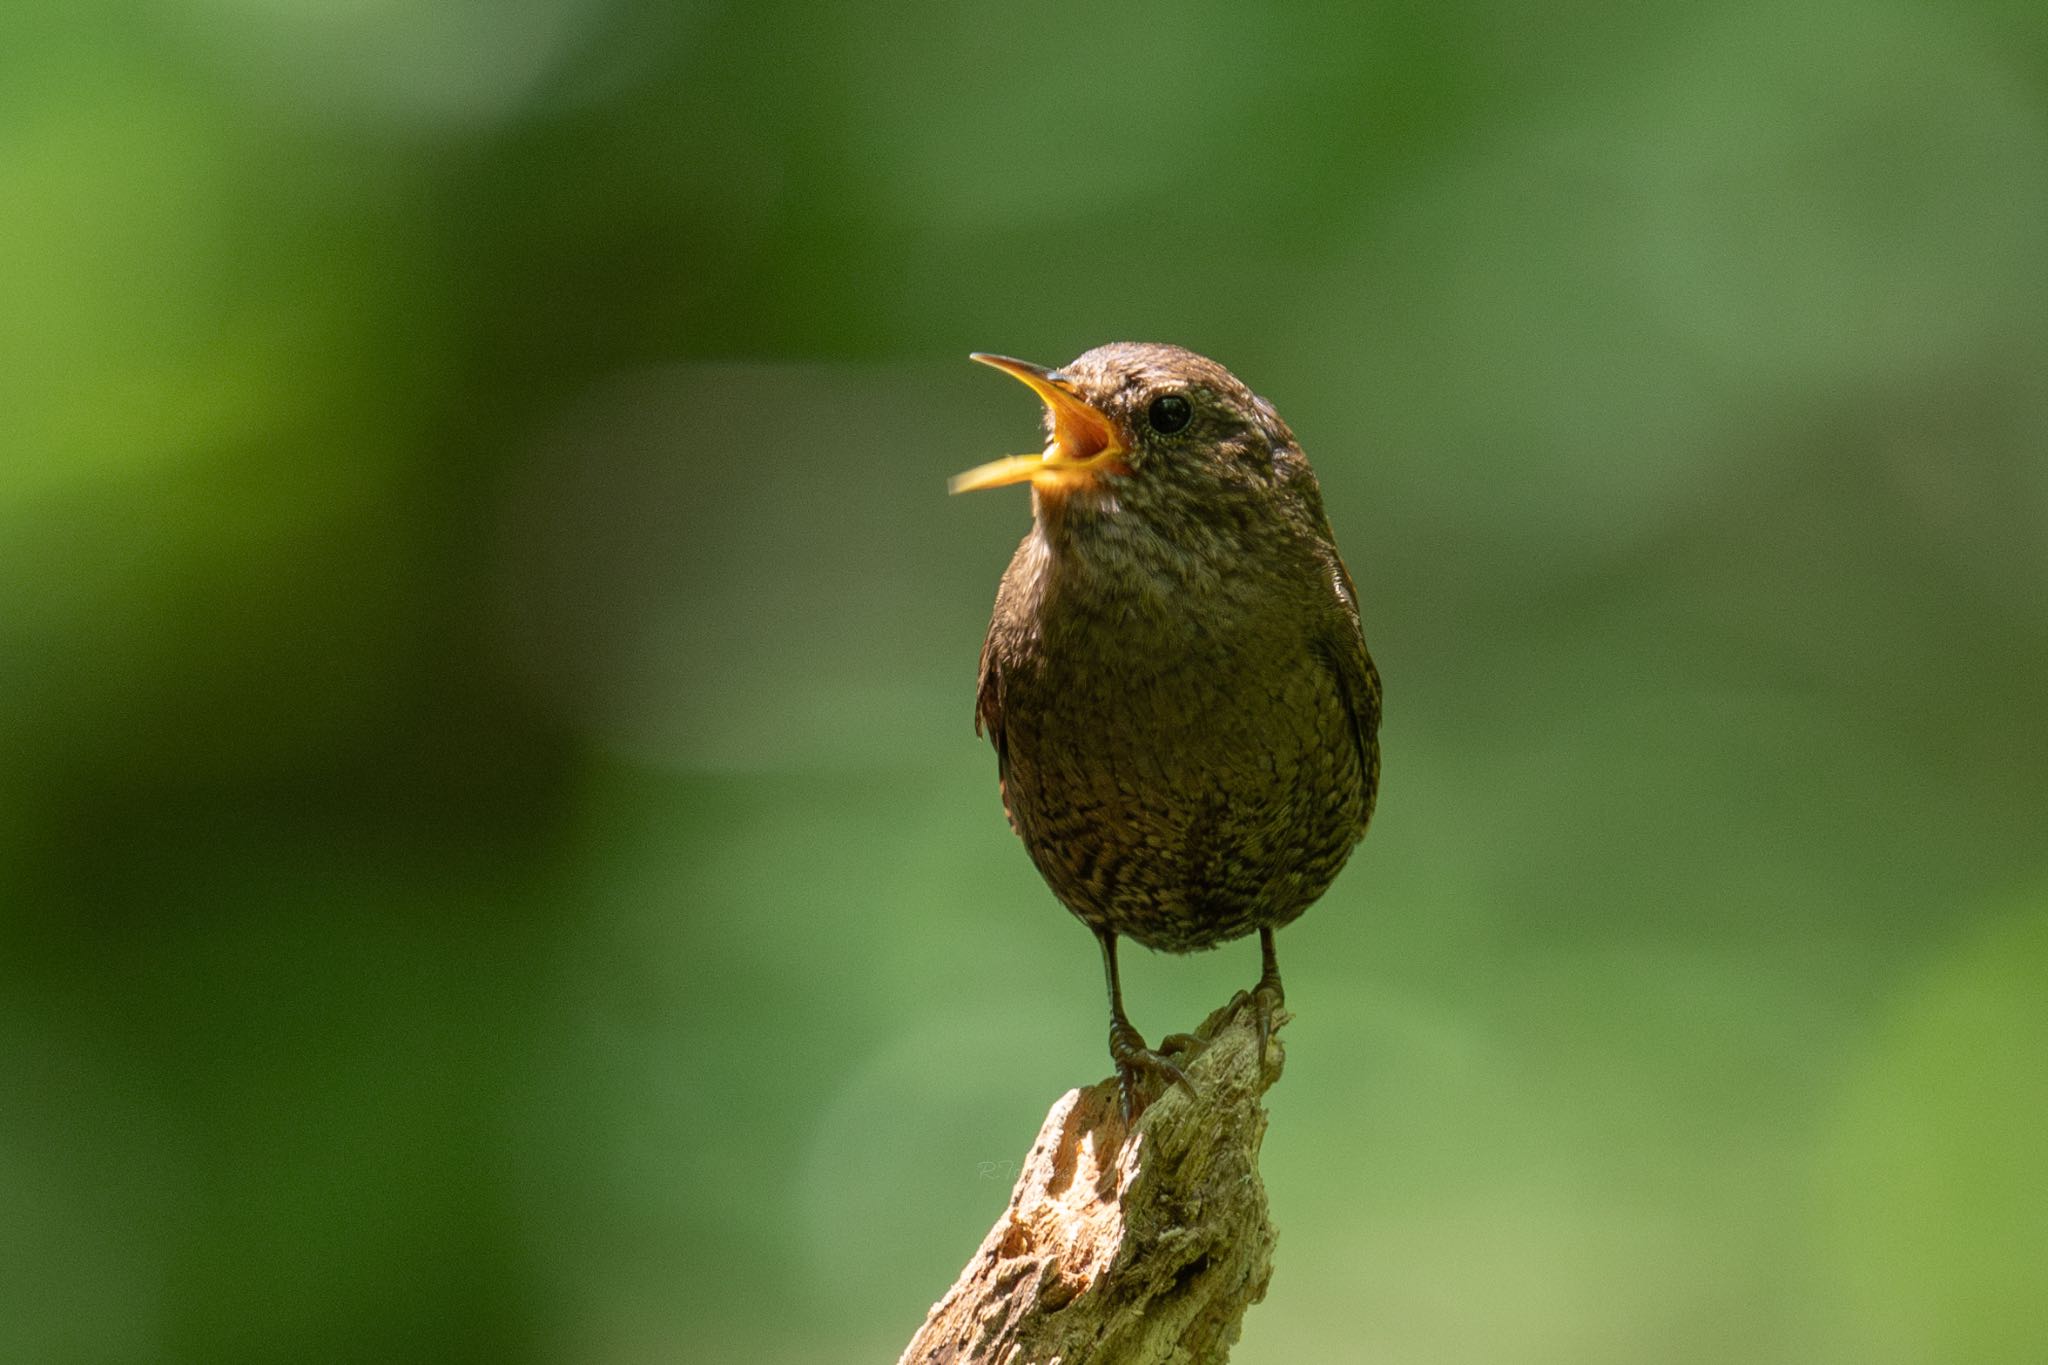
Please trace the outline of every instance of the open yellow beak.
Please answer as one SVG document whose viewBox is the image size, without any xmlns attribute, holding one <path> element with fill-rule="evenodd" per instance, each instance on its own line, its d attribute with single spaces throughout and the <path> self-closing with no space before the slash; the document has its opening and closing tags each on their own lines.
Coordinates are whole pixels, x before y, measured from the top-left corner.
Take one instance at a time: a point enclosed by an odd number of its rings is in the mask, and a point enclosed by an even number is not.
<svg viewBox="0 0 2048 1365">
<path fill-rule="evenodd" d="M 956 494 L 1031 480 L 1039 488 L 1060 487 L 1098 471 L 1115 468 L 1126 451 L 1113 422 L 1099 410 L 1071 394 L 1049 370 L 1018 360 L 984 353 L 972 353 L 971 358 L 1012 375 L 1035 391 L 1054 416 L 1053 438 L 1041 454 L 1009 456 L 971 469 L 948 480 L 949 491 Z"/>
</svg>

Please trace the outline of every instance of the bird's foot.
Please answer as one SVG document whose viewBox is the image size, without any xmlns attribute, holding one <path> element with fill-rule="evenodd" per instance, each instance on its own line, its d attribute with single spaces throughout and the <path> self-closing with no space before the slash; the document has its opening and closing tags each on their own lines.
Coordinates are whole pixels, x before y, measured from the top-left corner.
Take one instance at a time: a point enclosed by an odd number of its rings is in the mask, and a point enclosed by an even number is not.
<svg viewBox="0 0 2048 1365">
<path fill-rule="evenodd" d="M 1192 1098 L 1199 1101 L 1200 1095 L 1182 1069 L 1163 1052 L 1150 1049 L 1135 1028 L 1122 1019 L 1113 1019 L 1109 1041 L 1111 1055 L 1116 1067 L 1120 1100 L 1126 1130 L 1150 1102 L 1140 1087 L 1141 1077 L 1149 1075 L 1163 1084 L 1177 1084 Z M 1191 1042 L 1198 1051 L 1202 1043 L 1190 1035 L 1177 1034 L 1162 1041 L 1162 1048 L 1171 1051 L 1184 1051 Z"/>
<path fill-rule="evenodd" d="M 1284 991 L 1277 973 L 1263 973 L 1259 980 L 1251 990 L 1238 992 L 1231 1002 L 1233 1008 L 1249 1007 L 1253 1010 L 1259 1045 L 1260 1062 L 1263 1075 L 1269 1042 L 1275 1029 L 1275 1018 L 1284 1012 Z"/>
</svg>

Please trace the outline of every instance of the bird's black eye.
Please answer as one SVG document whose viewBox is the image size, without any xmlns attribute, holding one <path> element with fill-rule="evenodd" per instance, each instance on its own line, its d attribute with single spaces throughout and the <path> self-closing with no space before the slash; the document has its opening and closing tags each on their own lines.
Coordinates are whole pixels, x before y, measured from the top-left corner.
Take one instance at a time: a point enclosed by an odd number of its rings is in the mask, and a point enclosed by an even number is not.
<svg viewBox="0 0 2048 1365">
<path fill-rule="evenodd" d="M 1180 431 L 1188 425 L 1193 415 L 1192 406 L 1187 398 L 1177 393 L 1168 393 L 1155 398 L 1147 409 L 1148 421 L 1153 430 L 1162 434 L 1170 434 Z"/>
</svg>

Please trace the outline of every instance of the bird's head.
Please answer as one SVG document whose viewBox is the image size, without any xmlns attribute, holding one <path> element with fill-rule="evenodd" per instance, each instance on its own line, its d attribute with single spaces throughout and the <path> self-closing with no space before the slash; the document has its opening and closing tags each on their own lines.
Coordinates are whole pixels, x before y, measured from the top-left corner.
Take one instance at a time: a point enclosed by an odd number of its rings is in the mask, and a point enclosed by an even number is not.
<svg viewBox="0 0 2048 1365">
<path fill-rule="evenodd" d="M 948 486 L 957 493 L 1029 481 L 1042 511 L 1071 505 L 1144 517 L 1215 514 L 1227 507 L 1292 504 L 1302 495 L 1314 502 L 1314 483 L 1292 434 L 1273 409 L 1220 364 L 1187 350 L 1166 344 L 1115 343 L 1092 349 L 1058 371 L 979 352 L 972 358 L 1008 373 L 1030 387 L 1045 404 L 1045 447 L 1041 453 L 1005 457 L 953 477 Z"/>
</svg>

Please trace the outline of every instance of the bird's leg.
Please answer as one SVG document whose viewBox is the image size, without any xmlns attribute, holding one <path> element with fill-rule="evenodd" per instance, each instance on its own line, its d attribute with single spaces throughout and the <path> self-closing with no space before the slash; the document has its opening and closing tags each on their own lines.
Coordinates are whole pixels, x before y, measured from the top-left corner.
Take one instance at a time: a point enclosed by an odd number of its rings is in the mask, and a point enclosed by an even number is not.
<svg viewBox="0 0 2048 1365">
<path fill-rule="evenodd" d="M 1097 935 L 1102 951 L 1111 1010 L 1109 1050 L 1116 1067 L 1120 1100 L 1125 1126 L 1129 1128 L 1143 1108 L 1137 1082 L 1140 1073 L 1150 1073 L 1162 1080 L 1182 1086 L 1192 1098 L 1199 1099 L 1199 1094 L 1183 1071 L 1173 1061 L 1148 1047 L 1143 1038 L 1127 1019 L 1122 1002 L 1116 952 L 1117 939 L 1113 932 L 1097 929 Z"/>
<path fill-rule="evenodd" d="M 1275 931 L 1270 927 L 1261 927 L 1260 934 L 1262 957 L 1261 975 L 1250 995 L 1257 1023 L 1262 1068 L 1273 1026 L 1274 1015 L 1284 1007 L 1284 992 L 1278 969 L 1275 945 Z"/>
</svg>

